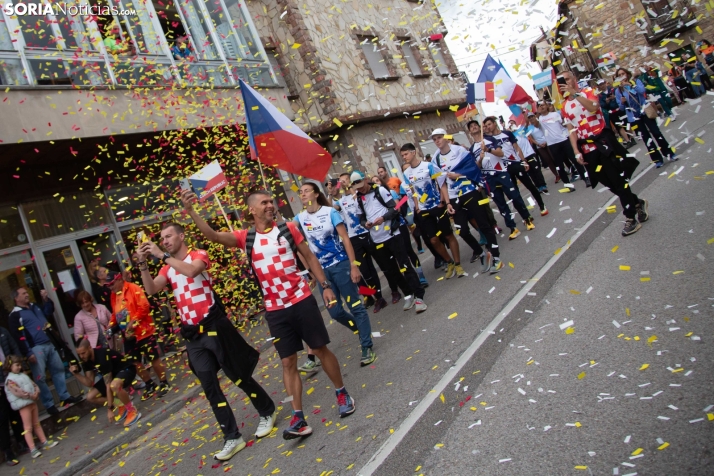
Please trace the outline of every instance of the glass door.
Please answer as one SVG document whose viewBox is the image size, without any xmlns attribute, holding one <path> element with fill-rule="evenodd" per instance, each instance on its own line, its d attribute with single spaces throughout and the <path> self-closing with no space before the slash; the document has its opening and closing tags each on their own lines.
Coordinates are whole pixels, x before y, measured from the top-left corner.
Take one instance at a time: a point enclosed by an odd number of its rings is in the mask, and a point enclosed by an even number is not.
<svg viewBox="0 0 714 476">
<path fill-rule="evenodd" d="M 396 153 L 393 151 L 386 151 L 381 153 L 381 157 L 385 167 L 387 170 L 389 175 L 393 177 L 398 177 L 403 184 L 404 180 L 401 163 L 398 159 Z"/>
</svg>

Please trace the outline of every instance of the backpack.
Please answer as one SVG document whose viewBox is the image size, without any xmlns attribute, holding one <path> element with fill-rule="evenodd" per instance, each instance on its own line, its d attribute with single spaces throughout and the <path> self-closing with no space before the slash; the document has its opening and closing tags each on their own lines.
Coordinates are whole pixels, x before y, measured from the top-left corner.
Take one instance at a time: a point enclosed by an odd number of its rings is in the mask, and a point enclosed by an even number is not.
<svg viewBox="0 0 714 476">
<path fill-rule="evenodd" d="M 390 209 L 384 199 L 379 192 L 380 185 L 372 184 L 370 190 L 374 192 L 375 197 L 380 204 L 386 209 Z M 391 220 L 390 227 L 390 236 L 394 234 L 394 230 L 398 230 L 401 223 L 400 216 L 399 212 L 396 217 Z M 359 199 L 357 201 L 360 208 L 362 214 L 366 216 L 366 213 L 364 207 L 363 200 Z"/>
</svg>

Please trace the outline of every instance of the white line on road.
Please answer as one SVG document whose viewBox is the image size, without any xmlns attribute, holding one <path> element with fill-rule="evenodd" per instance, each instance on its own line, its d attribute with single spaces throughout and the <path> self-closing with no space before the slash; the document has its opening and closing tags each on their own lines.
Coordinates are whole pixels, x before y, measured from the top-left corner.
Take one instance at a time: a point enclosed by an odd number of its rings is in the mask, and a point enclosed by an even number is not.
<svg viewBox="0 0 714 476">
<path fill-rule="evenodd" d="M 361 476 L 370 476 L 379 468 L 426 412 L 432 404 L 475 354 L 506 317 L 520 302 L 543 276 L 551 269 L 580 236 L 596 221 L 618 197 L 613 195 L 569 241 L 562 247 L 560 252 L 549 259 L 541 269 L 530 279 L 526 283 L 504 308 L 478 336 L 459 358 L 452 367 L 450 367 L 434 387 L 405 419 L 399 427 L 382 445 L 366 464 L 357 472 Z M 651 164 L 629 182 L 633 184 L 653 168 L 655 164 Z"/>
</svg>

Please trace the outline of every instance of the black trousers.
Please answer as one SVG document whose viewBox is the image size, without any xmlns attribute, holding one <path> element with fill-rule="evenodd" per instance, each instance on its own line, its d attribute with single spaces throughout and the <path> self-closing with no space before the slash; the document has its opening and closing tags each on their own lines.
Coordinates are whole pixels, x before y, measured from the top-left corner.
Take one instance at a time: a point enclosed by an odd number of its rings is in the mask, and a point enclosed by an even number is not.
<svg viewBox="0 0 714 476">
<path fill-rule="evenodd" d="M 575 155 L 569 140 L 565 140 L 556 144 L 548 145 L 557 170 L 563 183 L 570 183 L 568 175 L 568 170 L 565 166 L 565 160 L 568 160 L 576 169 L 583 179 L 586 173 L 584 167 L 577 162 Z"/>
<path fill-rule="evenodd" d="M 418 275 L 411 264 L 404 247 L 403 239 L 398 236 L 393 236 L 385 242 L 373 245 L 373 254 L 378 264 L 390 283 L 394 283 L 397 288 L 401 289 L 405 296 L 413 295 L 420 299 L 424 297 L 425 292 L 420 283 Z"/>
<path fill-rule="evenodd" d="M 372 244 L 368 233 L 350 237 L 351 244 L 354 250 L 355 258 L 360 264 L 359 266 L 360 272 L 367 286 L 376 290 L 375 299 L 382 299 L 381 284 L 377 271 L 372 260 Z"/>
<path fill-rule="evenodd" d="M 513 162 L 508 165 L 507 169 L 515 186 L 519 180 L 529 191 L 537 203 L 541 211 L 545 208 L 540 192 L 533 182 L 529 174 L 530 168 L 528 172 L 525 171 L 522 163 L 513 163 Z M 528 157 L 534 158 L 534 156 L 530 156 Z"/>
<path fill-rule="evenodd" d="M 482 194 L 478 191 L 473 191 L 463 195 L 457 199 L 452 199 L 451 204 L 456 210 L 456 214 L 462 214 L 468 221 L 472 219 L 476 221 L 479 229 L 486 239 L 488 247 L 494 257 L 500 257 L 495 230 L 491 223 L 489 215 L 490 205 L 488 197 L 484 198 Z M 475 245 L 479 248 L 474 248 L 474 251 L 483 251 L 477 240 Z M 479 201 L 484 201 L 480 205 Z"/>
<path fill-rule="evenodd" d="M 416 268 L 421 266 L 420 262 L 417 255 L 414 250 L 411 241 L 411 234 L 406 223 L 399 226 L 400 235 L 404 244 L 406 254 L 413 266 Z"/>
<path fill-rule="evenodd" d="M 542 164 L 538 155 L 535 153 L 524 158 L 529 166 L 528 174 L 536 187 L 547 187 L 545 180 L 542 173 Z"/>
<path fill-rule="evenodd" d="M 471 232 L 469 225 L 471 217 L 467 211 L 461 207 L 454 205 L 455 199 L 451 199 L 451 204 L 455 209 L 455 213 L 453 216 L 454 223 L 456 226 L 456 232 L 473 251 L 480 253 L 482 249 L 478 239 L 477 240 Z M 465 196 L 475 192 L 471 192 L 462 196 L 457 200 L 461 201 L 464 196 Z M 479 229 L 482 225 L 477 223 Z M 493 231 L 493 226 L 488 227 Z"/>
<path fill-rule="evenodd" d="M 551 152 L 547 145 L 544 147 L 537 147 L 536 153 L 540 159 L 543 166 L 547 166 L 556 177 L 559 175 L 555 167 Z"/>
<path fill-rule="evenodd" d="M 191 368 L 198 378 L 226 440 L 235 439 L 241 436 L 237 426 L 236 420 L 230 405 L 221 389 L 217 373 L 222 367 L 227 377 L 237 385 L 250 399 L 260 416 L 269 416 L 275 412 L 275 405 L 269 395 L 253 377 L 240 379 L 237 375 L 229 375 L 228 367 L 223 365 L 226 355 L 233 349 L 224 349 L 217 338 L 206 333 L 201 333 L 196 338 L 186 342 L 187 351 Z"/>
<path fill-rule="evenodd" d="M 7 457 L 14 457 L 15 455 L 12 449 L 10 430 L 10 425 L 12 425 L 13 433 L 18 445 L 23 444 L 25 439 L 22 437 L 24 430 L 21 418 L 19 412 L 11 408 L 6 396 L 4 387 L 0 391 L 0 449 L 4 452 Z"/>
<path fill-rule="evenodd" d="M 619 197 L 623 210 L 623 214 L 628 218 L 634 218 L 636 215 L 636 207 L 639 202 L 639 198 L 632 190 L 628 182 L 622 175 L 622 170 L 613 164 L 612 159 L 605 157 L 597 150 L 583 154 L 583 160 L 588 163 L 588 169 L 592 171 L 598 182 L 609 188 L 611 192 Z M 597 172 L 598 165 L 602 167 Z"/>
<path fill-rule="evenodd" d="M 415 213 L 414 216 L 415 232 L 418 231 L 418 235 L 424 239 L 424 243 L 429 250 L 435 258 L 439 256 L 431 243 L 429 239 L 426 235 L 422 230 L 421 226 L 421 220 L 419 214 Z M 391 288 L 394 290 L 396 288 Z"/>
<path fill-rule="evenodd" d="M 663 162 L 663 156 L 672 157 L 674 154 L 668 142 L 663 135 L 657 124 L 656 119 L 648 118 L 643 112 L 641 116 L 633 123 L 631 123 L 631 127 L 636 127 L 635 131 L 642 139 L 648 150 L 650 158 L 654 163 Z"/>
</svg>

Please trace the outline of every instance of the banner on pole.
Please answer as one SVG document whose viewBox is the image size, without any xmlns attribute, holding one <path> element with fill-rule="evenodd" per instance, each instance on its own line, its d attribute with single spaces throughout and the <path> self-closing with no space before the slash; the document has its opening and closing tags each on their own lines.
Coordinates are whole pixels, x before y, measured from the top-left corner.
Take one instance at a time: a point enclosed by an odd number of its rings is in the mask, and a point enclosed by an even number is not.
<svg viewBox="0 0 714 476">
<path fill-rule="evenodd" d="M 218 161 L 213 161 L 207 165 L 197 173 L 189 177 L 190 184 L 200 201 L 203 201 L 227 186 L 227 180 Z"/>
</svg>

